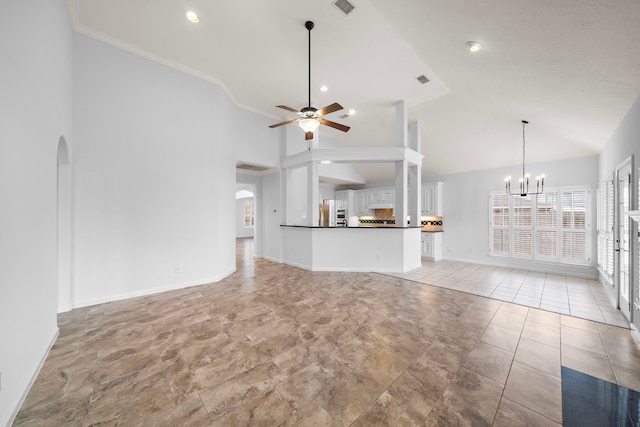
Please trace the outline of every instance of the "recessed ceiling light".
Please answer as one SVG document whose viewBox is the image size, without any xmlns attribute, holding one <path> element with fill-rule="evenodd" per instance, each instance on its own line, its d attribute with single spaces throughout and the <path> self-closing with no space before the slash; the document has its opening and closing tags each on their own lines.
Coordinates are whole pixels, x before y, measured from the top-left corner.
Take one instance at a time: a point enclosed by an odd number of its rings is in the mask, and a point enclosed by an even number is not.
<svg viewBox="0 0 640 427">
<path fill-rule="evenodd" d="M 324 164 L 331 164 L 331 161 L 329 160 L 323 160 L 319 163 Z"/>
<path fill-rule="evenodd" d="M 197 14 L 196 13 L 192 11 L 188 11 L 187 13 L 186 11 L 186 16 L 189 21 L 193 23 L 197 23 L 199 22 L 199 18 Z"/>
<path fill-rule="evenodd" d="M 349 115 L 352 116 L 350 115 L 355 115 L 356 113 L 357 112 L 353 109 L 350 109 L 348 112 Z"/>
<path fill-rule="evenodd" d="M 328 87 L 324 85 L 320 87 L 320 91 L 325 92 L 329 91 L 328 90 Z"/>
<path fill-rule="evenodd" d="M 465 45 L 468 47 L 469 51 L 473 53 L 477 52 L 483 48 L 483 46 L 481 43 L 474 41 L 470 41 Z"/>
</svg>

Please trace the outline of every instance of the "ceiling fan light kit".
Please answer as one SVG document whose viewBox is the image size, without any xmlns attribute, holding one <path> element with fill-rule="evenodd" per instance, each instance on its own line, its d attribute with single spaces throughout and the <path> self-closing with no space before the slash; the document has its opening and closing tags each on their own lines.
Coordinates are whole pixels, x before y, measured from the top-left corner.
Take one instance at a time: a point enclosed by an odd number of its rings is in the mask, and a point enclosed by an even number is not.
<svg viewBox="0 0 640 427">
<path fill-rule="evenodd" d="M 484 46 L 480 43 L 476 41 L 470 41 L 466 44 L 470 52 L 474 53 L 480 51 L 483 47 Z"/>
<path fill-rule="evenodd" d="M 290 124 L 296 123 L 305 131 L 305 140 L 309 140 L 313 139 L 313 133 L 321 124 L 346 132 L 350 129 L 350 127 L 324 119 L 323 116 L 344 108 L 340 104 L 336 103 L 331 104 L 319 110 L 311 105 L 311 31 L 314 27 L 313 21 L 305 21 L 305 27 L 308 31 L 308 45 L 309 49 L 308 60 L 308 106 L 303 108 L 299 111 L 284 105 L 279 105 L 276 107 L 298 114 L 299 118 L 268 126 L 274 128 Z"/>
<path fill-rule="evenodd" d="M 511 191 L 511 176 L 508 176 L 505 180 L 505 189 L 507 195 L 515 195 L 523 197 L 540 194 L 544 193 L 544 175 L 536 176 L 536 192 L 529 192 L 529 181 L 530 175 L 525 173 L 525 126 L 529 122 L 522 119 L 523 135 L 522 176 L 519 180 L 519 191 L 515 193 Z"/>
</svg>

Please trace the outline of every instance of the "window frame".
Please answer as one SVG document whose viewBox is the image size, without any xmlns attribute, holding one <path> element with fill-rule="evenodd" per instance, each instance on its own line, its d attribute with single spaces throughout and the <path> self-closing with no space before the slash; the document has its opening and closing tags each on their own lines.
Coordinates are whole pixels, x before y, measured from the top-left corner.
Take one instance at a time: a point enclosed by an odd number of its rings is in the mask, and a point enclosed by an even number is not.
<svg viewBox="0 0 640 427">
<path fill-rule="evenodd" d="M 489 191 L 489 255 L 497 257 L 580 266 L 591 266 L 593 257 L 592 248 L 591 205 L 592 201 L 591 188 L 588 184 L 579 186 L 573 186 L 549 188 L 539 197 L 535 195 L 527 196 L 531 201 L 530 206 L 530 216 L 527 221 L 518 223 L 517 219 L 523 219 L 522 212 L 518 215 L 517 205 L 522 196 L 516 195 L 505 195 L 504 191 Z M 584 234 L 585 259 L 568 258 L 564 256 L 564 249 L 568 241 L 566 237 L 576 235 Z M 576 196 L 584 191 L 584 210 L 575 210 L 576 204 L 572 202 L 572 208 L 570 217 L 572 220 L 571 227 L 563 227 L 563 194 L 570 193 L 573 201 Z M 557 217 L 548 224 L 540 224 L 538 220 L 539 210 L 542 196 L 548 197 L 547 194 L 554 194 L 555 202 L 551 209 Z M 495 197 L 508 197 L 508 226 L 495 224 Z M 553 233 L 555 241 L 555 256 L 541 255 L 539 244 L 543 233 L 548 236 Z M 508 234 L 508 251 L 495 252 L 494 233 L 497 229 Z M 516 233 L 525 233 L 530 232 L 530 253 L 523 252 L 519 253 L 516 247 Z M 575 227 L 576 212 L 583 212 L 584 218 L 584 228 Z"/>
<path fill-rule="evenodd" d="M 253 198 L 246 198 L 244 202 L 243 211 L 244 223 L 244 228 L 255 228 L 255 204 Z"/>
</svg>

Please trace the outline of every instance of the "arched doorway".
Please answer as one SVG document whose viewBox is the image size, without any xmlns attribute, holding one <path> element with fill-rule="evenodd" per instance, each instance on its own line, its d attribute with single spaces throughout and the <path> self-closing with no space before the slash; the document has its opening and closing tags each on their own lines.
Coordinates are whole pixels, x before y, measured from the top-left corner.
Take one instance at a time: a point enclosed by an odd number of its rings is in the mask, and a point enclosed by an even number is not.
<svg viewBox="0 0 640 427">
<path fill-rule="evenodd" d="M 70 311 L 73 306 L 73 301 L 71 281 L 71 182 L 70 159 L 68 147 L 64 137 L 60 137 L 58 144 L 57 157 L 57 209 L 58 271 L 58 312 Z"/>
</svg>

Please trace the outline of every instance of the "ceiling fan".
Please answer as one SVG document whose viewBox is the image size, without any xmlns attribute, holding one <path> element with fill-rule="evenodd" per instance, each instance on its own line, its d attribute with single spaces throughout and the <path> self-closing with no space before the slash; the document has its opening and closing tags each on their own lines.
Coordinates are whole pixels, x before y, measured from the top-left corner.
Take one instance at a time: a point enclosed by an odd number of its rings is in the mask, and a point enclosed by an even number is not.
<svg viewBox="0 0 640 427">
<path fill-rule="evenodd" d="M 350 127 L 331 121 L 324 119 L 323 116 L 344 108 L 339 103 L 334 103 L 320 109 L 311 106 L 311 31 L 314 27 L 313 21 L 307 21 L 304 26 L 308 30 L 309 38 L 309 49 L 308 62 L 309 66 L 308 79 L 308 106 L 303 108 L 299 111 L 293 108 L 283 105 L 278 105 L 276 107 L 298 114 L 298 118 L 275 124 L 269 126 L 271 129 L 285 125 L 297 123 L 305 132 L 305 140 L 309 140 L 313 139 L 313 133 L 321 124 L 346 132 L 350 129 Z"/>
</svg>

